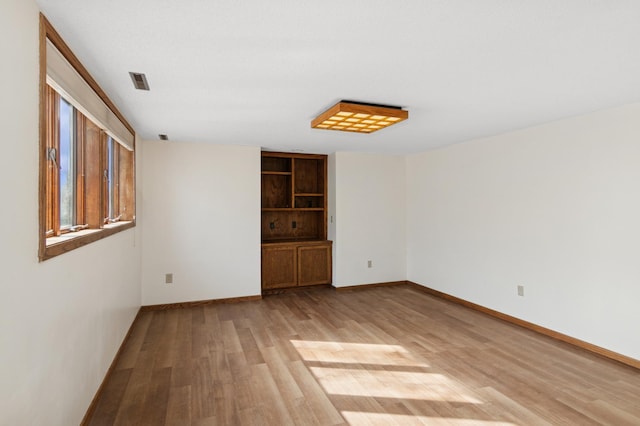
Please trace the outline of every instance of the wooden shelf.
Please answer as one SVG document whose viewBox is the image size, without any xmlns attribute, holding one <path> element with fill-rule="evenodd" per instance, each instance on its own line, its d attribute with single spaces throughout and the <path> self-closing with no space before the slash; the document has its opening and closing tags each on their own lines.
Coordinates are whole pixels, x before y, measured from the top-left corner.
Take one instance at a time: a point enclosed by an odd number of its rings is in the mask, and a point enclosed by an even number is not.
<svg viewBox="0 0 640 426">
<path fill-rule="evenodd" d="M 292 174 L 292 172 L 283 171 L 285 172 L 279 171 L 262 171 L 261 174 L 266 175 L 276 175 L 287 176 L 291 176 Z"/>
<path fill-rule="evenodd" d="M 313 285 L 325 285 L 331 283 L 331 241 L 327 241 L 327 155 L 262 152 L 261 173 L 261 228 L 262 250 L 262 289 Z"/>
<path fill-rule="evenodd" d="M 327 230 L 327 155 L 263 152 L 261 167 L 261 209 L 262 215 L 261 226 L 262 240 L 266 241 L 281 238 L 326 240 Z"/>
<path fill-rule="evenodd" d="M 309 239 L 305 239 L 297 238 L 293 239 L 289 238 L 283 238 L 279 239 L 274 239 L 261 242 L 263 247 L 267 246 L 271 246 L 281 244 L 287 245 L 291 243 L 304 243 L 304 245 L 319 245 L 328 243 L 326 240 L 319 240 L 311 238 Z"/>
<path fill-rule="evenodd" d="M 286 208 L 262 208 L 261 211 L 266 212 L 294 212 L 301 211 L 299 212 L 310 211 L 320 211 L 320 212 L 324 211 L 324 208 L 319 207 L 303 208 L 294 208 L 288 207 Z"/>
</svg>

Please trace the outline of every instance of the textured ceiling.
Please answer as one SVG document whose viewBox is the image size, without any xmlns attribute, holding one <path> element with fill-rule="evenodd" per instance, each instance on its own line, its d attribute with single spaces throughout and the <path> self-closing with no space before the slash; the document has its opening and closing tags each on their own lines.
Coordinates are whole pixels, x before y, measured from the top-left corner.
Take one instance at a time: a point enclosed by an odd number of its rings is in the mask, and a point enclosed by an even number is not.
<svg viewBox="0 0 640 426">
<path fill-rule="evenodd" d="M 398 153 L 418 152 L 453 143 L 501 133 L 583 113 L 640 101 L 640 0 L 484 0 L 365 0 L 308 2 L 297 0 L 120 0 L 98 1 L 76 0 L 37 0 L 39 7 L 144 139 L 157 139 L 164 132 L 174 141 L 263 146 L 268 149 L 314 152 L 355 151 Z M 368 135 L 310 129 L 310 119 L 340 99 L 399 105 L 409 110 L 410 119 L 396 126 Z M 152 90 L 148 92 L 134 90 L 128 71 L 145 72 Z"/>
</svg>

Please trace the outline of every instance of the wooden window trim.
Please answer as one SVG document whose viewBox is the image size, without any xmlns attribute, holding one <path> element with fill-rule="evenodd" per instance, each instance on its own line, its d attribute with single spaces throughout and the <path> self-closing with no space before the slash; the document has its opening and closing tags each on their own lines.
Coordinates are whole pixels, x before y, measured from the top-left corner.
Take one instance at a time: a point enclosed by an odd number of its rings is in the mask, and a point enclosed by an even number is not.
<svg viewBox="0 0 640 426">
<path fill-rule="evenodd" d="M 51 105 L 47 103 L 47 96 L 48 86 L 46 82 L 47 65 L 46 60 L 46 43 L 48 39 L 75 69 L 132 134 L 136 134 L 134 129 L 93 78 L 41 12 L 39 30 L 39 91 L 40 95 L 39 116 L 39 239 L 38 251 L 39 260 L 43 261 L 99 240 L 125 230 L 135 227 L 135 143 L 130 161 L 131 169 L 127 174 L 132 193 L 127 201 L 130 211 L 124 221 L 97 228 L 67 234 L 58 241 L 56 237 L 59 233 L 55 219 L 58 215 L 46 200 L 57 192 L 57 179 L 48 179 L 48 175 L 54 173 L 52 166 L 47 159 L 47 148 L 51 147 L 55 141 L 48 139 L 47 135 L 58 133 L 48 131 L 47 126 L 57 126 L 48 119 L 52 112 Z M 77 185 L 83 188 L 86 183 L 86 171 L 84 143 L 79 143 L 82 148 L 81 159 L 77 172 Z M 77 203 L 83 205 L 88 201 L 83 198 Z M 83 216 L 82 222 L 90 220 Z M 100 205 L 99 212 L 103 211 Z M 49 237 L 50 243 L 46 244 Z"/>
<path fill-rule="evenodd" d="M 103 181 L 102 186 L 102 198 L 105 202 L 103 204 L 103 223 L 106 224 L 117 222 L 121 216 L 120 205 L 120 183 L 121 175 L 126 175 L 126 173 L 121 173 L 121 163 L 120 159 L 123 151 L 127 150 L 113 139 L 110 140 L 107 134 L 103 132 L 101 143 L 101 156 Z M 111 144 L 111 159 L 109 152 L 109 144 Z M 113 163 L 110 168 L 110 159 Z M 109 210 L 111 205 L 113 212 Z"/>
<path fill-rule="evenodd" d="M 45 136 L 44 160 L 45 186 L 45 195 L 41 194 L 40 200 L 41 206 L 44 196 L 44 203 L 45 225 L 44 232 L 46 237 L 50 237 L 58 234 L 59 222 L 54 219 L 58 217 L 58 203 L 50 202 L 58 191 L 58 183 L 59 177 L 56 166 L 58 155 L 57 149 L 58 145 L 57 140 L 59 122 L 53 118 L 58 116 L 57 110 L 59 106 L 59 96 L 50 86 L 46 85 L 44 97 L 46 119 Z M 55 154 L 56 162 L 53 161 L 48 157 Z"/>
<path fill-rule="evenodd" d="M 76 207 L 76 224 L 87 224 L 85 211 L 86 203 L 86 198 L 85 189 L 86 183 L 85 179 L 86 159 L 86 143 L 85 128 L 87 119 L 83 114 L 76 110 L 76 150 L 75 154 L 76 158 Z"/>
<path fill-rule="evenodd" d="M 75 232 L 73 238 L 48 245 L 44 254 L 41 258 L 42 261 L 49 259 L 86 245 L 128 229 L 135 227 L 135 221 L 122 221 L 115 224 L 112 224 L 100 229 L 91 229 Z"/>
</svg>

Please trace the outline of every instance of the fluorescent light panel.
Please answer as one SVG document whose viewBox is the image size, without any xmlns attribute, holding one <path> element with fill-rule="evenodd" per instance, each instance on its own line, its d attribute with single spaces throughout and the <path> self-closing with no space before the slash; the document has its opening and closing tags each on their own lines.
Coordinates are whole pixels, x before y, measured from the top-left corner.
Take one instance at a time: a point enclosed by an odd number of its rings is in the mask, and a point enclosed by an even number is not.
<svg viewBox="0 0 640 426">
<path fill-rule="evenodd" d="M 334 130 L 361 133 L 372 133 L 374 132 L 405 120 L 408 118 L 408 112 L 397 107 L 381 105 L 340 101 L 311 121 L 311 128 L 330 130 Z"/>
</svg>

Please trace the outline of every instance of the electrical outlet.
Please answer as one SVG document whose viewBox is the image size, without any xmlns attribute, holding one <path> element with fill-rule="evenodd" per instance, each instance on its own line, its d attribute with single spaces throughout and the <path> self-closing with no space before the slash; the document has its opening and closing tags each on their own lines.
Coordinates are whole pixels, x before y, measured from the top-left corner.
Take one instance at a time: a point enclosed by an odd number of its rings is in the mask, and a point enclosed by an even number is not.
<svg viewBox="0 0 640 426">
<path fill-rule="evenodd" d="M 173 282 L 173 273 L 166 273 L 165 276 L 165 283 L 168 284 L 172 284 Z"/>
<path fill-rule="evenodd" d="M 372 260 L 368 260 L 367 264 L 368 268 L 372 268 Z"/>
<path fill-rule="evenodd" d="M 518 296 L 520 296 L 524 297 L 524 286 L 520 285 L 518 285 L 517 288 L 517 292 Z"/>
</svg>

